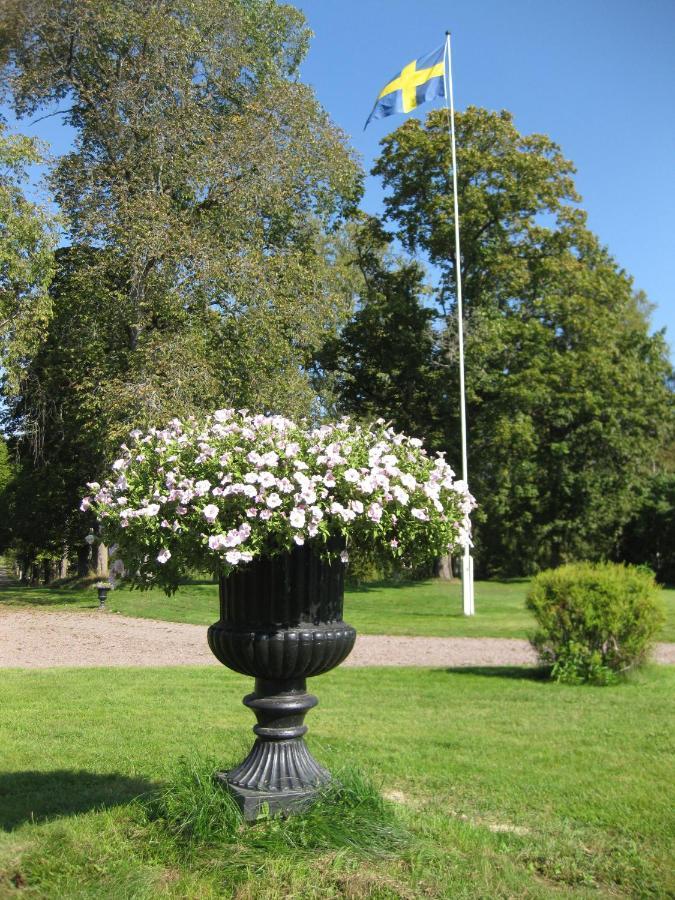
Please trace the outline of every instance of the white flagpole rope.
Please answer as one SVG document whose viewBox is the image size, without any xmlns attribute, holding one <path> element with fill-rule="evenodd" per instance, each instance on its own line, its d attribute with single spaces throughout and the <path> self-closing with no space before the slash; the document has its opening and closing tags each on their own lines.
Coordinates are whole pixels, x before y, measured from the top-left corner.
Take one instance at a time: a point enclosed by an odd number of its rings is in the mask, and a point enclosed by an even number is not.
<svg viewBox="0 0 675 900">
<path fill-rule="evenodd" d="M 455 243 L 455 265 L 457 301 L 460 389 L 461 452 L 462 456 L 462 477 L 468 488 L 468 474 L 466 420 L 464 355 L 463 324 L 463 305 L 458 200 L 457 173 L 452 72 L 450 32 L 446 32 L 445 57 L 446 64 L 444 74 L 446 81 L 446 106 L 449 116 L 452 162 Z M 473 561 L 468 544 L 464 550 L 462 562 L 462 587 L 463 611 L 465 615 L 474 615 Z"/>
</svg>

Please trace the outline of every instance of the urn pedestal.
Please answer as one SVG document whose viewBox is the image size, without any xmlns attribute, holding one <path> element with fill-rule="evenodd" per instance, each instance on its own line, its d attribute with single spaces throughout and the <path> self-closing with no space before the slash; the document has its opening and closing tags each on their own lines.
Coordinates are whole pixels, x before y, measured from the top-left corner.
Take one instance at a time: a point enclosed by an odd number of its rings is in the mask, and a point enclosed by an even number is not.
<svg viewBox="0 0 675 900">
<path fill-rule="evenodd" d="M 309 803 L 331 775 L 315 761 L 304 741 L 304 715 L 319 702 L 306 689 L 306 679 L 331 670 L 346 658 L 354 646 L 356 631 L 343 621 L 344 566 L 339 560 L 329 563 L 320 558 L 310 546 L 302 546 L 285 555 L 257 559 L 220 581 L 220 620 L 208 629 L 208 643 L 217 659 L 232 670 L 255 677 L 255 688 L 242 702 L 256 714 L 255 743 L 245 760 L 233 770 L 217 774 L 238 802 L 247 820 L 254 820 L 265 804 L 271 812 L 291 811 Z"/>
</svg>

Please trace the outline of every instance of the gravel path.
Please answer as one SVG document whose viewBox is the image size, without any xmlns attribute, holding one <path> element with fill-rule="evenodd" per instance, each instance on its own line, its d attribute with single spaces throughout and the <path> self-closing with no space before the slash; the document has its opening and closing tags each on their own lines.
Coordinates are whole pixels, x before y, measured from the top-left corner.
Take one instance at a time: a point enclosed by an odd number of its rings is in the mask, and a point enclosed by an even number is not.
<svg viewBox="0 0 675 900">
<path fill-rule="evenodd" d="M 219 665 L 207 647 L 206 627 L 129 617 L 101 612 L 57 612 L 4 608 L 0 604 L 0 667 L 37 668 L 57 667 Z M 537 660 L 527 641 L 501 638 L 453 638 L 384 636 L 364 635 L 358 637 L 354 650 L 343 666 L 426 666 L 433 667 L 526 665 Z M 675 644 L 658 644 L 655 655 L 657 662 L 675 664 Z"/>
</svg>

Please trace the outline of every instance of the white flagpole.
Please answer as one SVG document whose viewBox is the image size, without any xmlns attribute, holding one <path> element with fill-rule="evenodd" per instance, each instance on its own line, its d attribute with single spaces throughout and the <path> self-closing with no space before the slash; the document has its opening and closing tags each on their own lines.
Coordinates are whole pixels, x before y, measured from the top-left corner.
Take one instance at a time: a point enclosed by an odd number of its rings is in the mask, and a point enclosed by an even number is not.
<svg viewBox="0 0 675 900">
<path fill-rule="evenodd" d="M 446 107 L 448 111 L 451 143 L 453 190 L 455 245 L 455 264 L 458 328 L 460 388 L 461 449 L 462 453 L 462 477 L 468 488 L 465 386 L 463 327 L 463 312 L 459 223 L 457 173 L 452 75 L 450 32 L 446 32 L 444 77 L 446 82 Z M 462 587 L 463 611 L 465 615 L 474 615 L 473 561 L 468 544 L 464 550 L 462 562 Z"/>
</svg>

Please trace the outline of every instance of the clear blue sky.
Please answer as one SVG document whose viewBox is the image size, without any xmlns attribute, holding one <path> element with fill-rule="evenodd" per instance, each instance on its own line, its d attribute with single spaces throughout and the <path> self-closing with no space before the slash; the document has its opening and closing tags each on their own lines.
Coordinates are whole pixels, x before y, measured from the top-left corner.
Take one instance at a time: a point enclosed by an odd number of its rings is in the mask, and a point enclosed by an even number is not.
<svg viewBox="0 0 675 900">
<path fill-rule="evenodd" d="M 301 74 L 311 84 L 330 115 L 349 135 L 367 170 L 371 168 L 381 137 L 403 122 L 403 115 L 372 122 L 364 134 L 363 125 L 378 91 L 404 64 L 442 44 L 446 29 L 452 32 L 454 95 L 459 110 L 469 104 L 512 111 L 520 131 L 547 133 L 577 166 L 577 184 L 591 228 L 656 306 L 652 317 L 654 329 L 666 326 L 671 350 L 675 350 L 675 8 L 674 0 L 565 0 L 452 0 L 296 0 L 316 34 Z M 374 213 L 380 209 L 383 193 L 380 181 L 370 178 L 363 206 Z"/>
<path fill-rule="evenodd" d="M 539 0 L 296 0 L 316 34 L 301 72 L 336 123 L 348 133 L 367 170 L 372 165 L 381 137 L 403 121 L 402 115 L 373 122 L 364 134 L 363 125 L 380 87 L 406 63 L 442 44 L 446 28 L 453 33 L 453 68 L 456 106 L 460 109 L 469 104 L 510 109 L 521 132 L 546 132 L 577 165 L 577 184 L 593 230 L 654 304 L 653 327 L 666 327 L 671 349 L 675 350 L 675 44 L 675 3 L 671 0 L 567 0 L 563 3 Z M 10 126 L 49 140 L 56 154 L 70 146 L 73 134 L 54 117 L 32 126 L 7 119 Z M 379 211 L 383 194 L 380 182 L 369 178 L 364 204 L 367 211 Z"/>
</svg>

